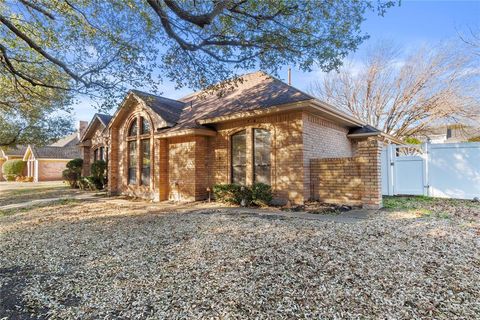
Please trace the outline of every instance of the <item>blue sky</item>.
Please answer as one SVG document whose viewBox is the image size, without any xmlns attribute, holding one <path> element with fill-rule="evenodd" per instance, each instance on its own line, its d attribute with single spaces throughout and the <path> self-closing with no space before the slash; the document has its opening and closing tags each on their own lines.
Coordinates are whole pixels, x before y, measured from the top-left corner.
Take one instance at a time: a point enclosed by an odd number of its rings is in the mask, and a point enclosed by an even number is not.
<svg viewBox="0 0 480 320">
<path fill-rule="evenodd" d="M 457 38 L 459 32 L 465 31 L 469 27 L 480 27 L 480 0 L 474 1 L 407 1 L 403 0 L 400 7 L 390 8 L 383 17 L 372 13 L 367 15 L 367 19 L 363 24 L 362 30 L 370 35 L 370 39 L 361 45 L 356 54 L 360 54 L 370 43 L 380 40 L 392 40 L 397 44 L 409 49 L 430 43 L 434 44 L 446 40 Z M 292 70 L 292 84 L 299 89 L 305 90 L 309 87 L 310 83 L 321 76 L 319 69 L 308 73 Z M 74 120 L 90 120 L 96 111 L 89 101 L 83 101 L 74 107 Z M 178 98 L 192 92 L 187 89 L 175 91 L 172 84 L 166 81 L 161 89 L 168 98 Z M 284 80 L 287 75 L 287 66 L 283 74 Z"/>
</svg>

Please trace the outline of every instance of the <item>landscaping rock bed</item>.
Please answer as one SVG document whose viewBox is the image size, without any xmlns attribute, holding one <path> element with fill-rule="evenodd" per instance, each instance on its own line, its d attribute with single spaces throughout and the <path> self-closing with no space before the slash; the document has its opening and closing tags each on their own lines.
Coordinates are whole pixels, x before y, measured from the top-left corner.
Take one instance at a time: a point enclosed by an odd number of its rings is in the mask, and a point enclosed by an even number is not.
<svg viewBox="0 0 480 320">
<path fill-rule="evenodd" d="M 480 243 L 477 223 L 463 220 L 434 218 L 424 219 L 405 211 L 382 212 L 370 219 L 351 224 L 299 219 L 261 219 L 255 214 L 231 214 L 229 207 L 203 213 L 198 209 L 192 213 L 171 212 L 159 206 L 115 200 L 103 200 L 93 203 L 85 202 L 30 210 L 0 218 L 0 288 L 14 288 L 9 294 L 10 304 L 4 307 L 2 316 L 20 319 L 24 316 L 54 319 L 235 319 L 256 318 L 279 319 L 312 318 L 409 319 L 413 318 L 458 319 L 475 319 L 480 313 Z"/>
</svg>

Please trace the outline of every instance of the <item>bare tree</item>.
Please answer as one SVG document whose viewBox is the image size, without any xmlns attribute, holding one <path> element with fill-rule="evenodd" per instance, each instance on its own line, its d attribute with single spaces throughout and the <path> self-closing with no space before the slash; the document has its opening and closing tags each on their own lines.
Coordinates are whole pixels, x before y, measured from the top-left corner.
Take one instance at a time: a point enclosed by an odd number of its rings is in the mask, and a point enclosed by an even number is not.
<svg viewBox="0 0 480 320">
<path fill-rule="evenodd" d="M 461 122 L 470 121 L 480 114 L 479 83 L 480 70 L 475 56 L 463 49 L 461 45 L 443 44 L 433 47 L 423 47 L 410 54 L 404 55 L 401 49 L 389 43 L 381 42 L 369 49 L 363 59 L 349 62 L 337 72 L 327 73 L 323 79 L 312 83 L 309 92 L 323 100 L 363 120 L 367 123 L 399 138 L 420 134 L 432 125 L 450 122 Z"/>
</svg>

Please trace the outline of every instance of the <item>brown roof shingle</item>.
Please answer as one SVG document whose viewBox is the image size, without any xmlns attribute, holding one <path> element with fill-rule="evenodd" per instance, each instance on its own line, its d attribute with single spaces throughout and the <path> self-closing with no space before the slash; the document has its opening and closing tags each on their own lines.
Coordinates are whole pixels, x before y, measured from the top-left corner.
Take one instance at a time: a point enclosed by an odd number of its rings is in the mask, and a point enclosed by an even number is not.
<svg viewBox="0 0 480 320">
<path fill-rule="evenodd" d="M 198 123 L 198 120 L 215 117 L 225 116 L 239 112 L 251 111 L 261 109 L 266 109 L 275 106 L 313 99 L 313 97 L 277 79 L 262 72 L 256 72 L 241 76 L 235 86 L 228 86 L 224 89 L 211 92 L 206 90 L 189 95 L 178 100 L 171 99 L 147 93 L 137 90 L 130 90 L 133 94 L 144 101 L 147 106 L 148 106 L 165 120 L 174 126 L 170 128 L 163 128 L 161 132 L 173 131 L 194 128 L 206 128 Z"/>
<path fill-rule="evenodd" d="M 32 146 L 32 151 L 36 159 L 72 159 L 81 157 L 80 150 L 78 146 L 63 147 L 48 146 L 42 147 L 36 147 Z"/>
<path fill-rule="evenodd" d="M 162 132 L 179 130 L 193 128 L 203 128 L 205 127 L 197 123 L 198 120 L 229 115 L 239 112 L 251 111 L 261 109 L 266 109 L 275 106 L 313 99 L 314 98 L 293 87 L 288 85 L 281 81 L 262 72 L 256 72 L 242 76 L 240 81 L 236 86 L 212 93 L 204 91 L 192 94 L 179 100 L 185 104 L 176 120 L 176 125 L 172 128 L 162 130 Z"/>
</svg>

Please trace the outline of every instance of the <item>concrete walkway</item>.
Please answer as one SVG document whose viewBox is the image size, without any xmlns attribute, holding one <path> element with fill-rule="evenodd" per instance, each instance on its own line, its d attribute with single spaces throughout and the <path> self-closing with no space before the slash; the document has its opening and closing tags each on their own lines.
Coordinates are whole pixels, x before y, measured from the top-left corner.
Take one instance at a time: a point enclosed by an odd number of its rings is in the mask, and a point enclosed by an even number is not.
<svg viewBox="0 0 480 320">
<path fill-rule="evenodd" d="M 6 210 L 17 209 L 29 208 L 37 205 L 41 205 L 50 203 L 63 200 L 88 200 L 97 199 L 100 197 L 90 193 L 85 194 L 81 194 L 72 196 L 58 197 L 42 199 L 38 199 L 20 203 L 11 204 L 3 206 L 0 206 L 0 211 Z"/>
</svg>

